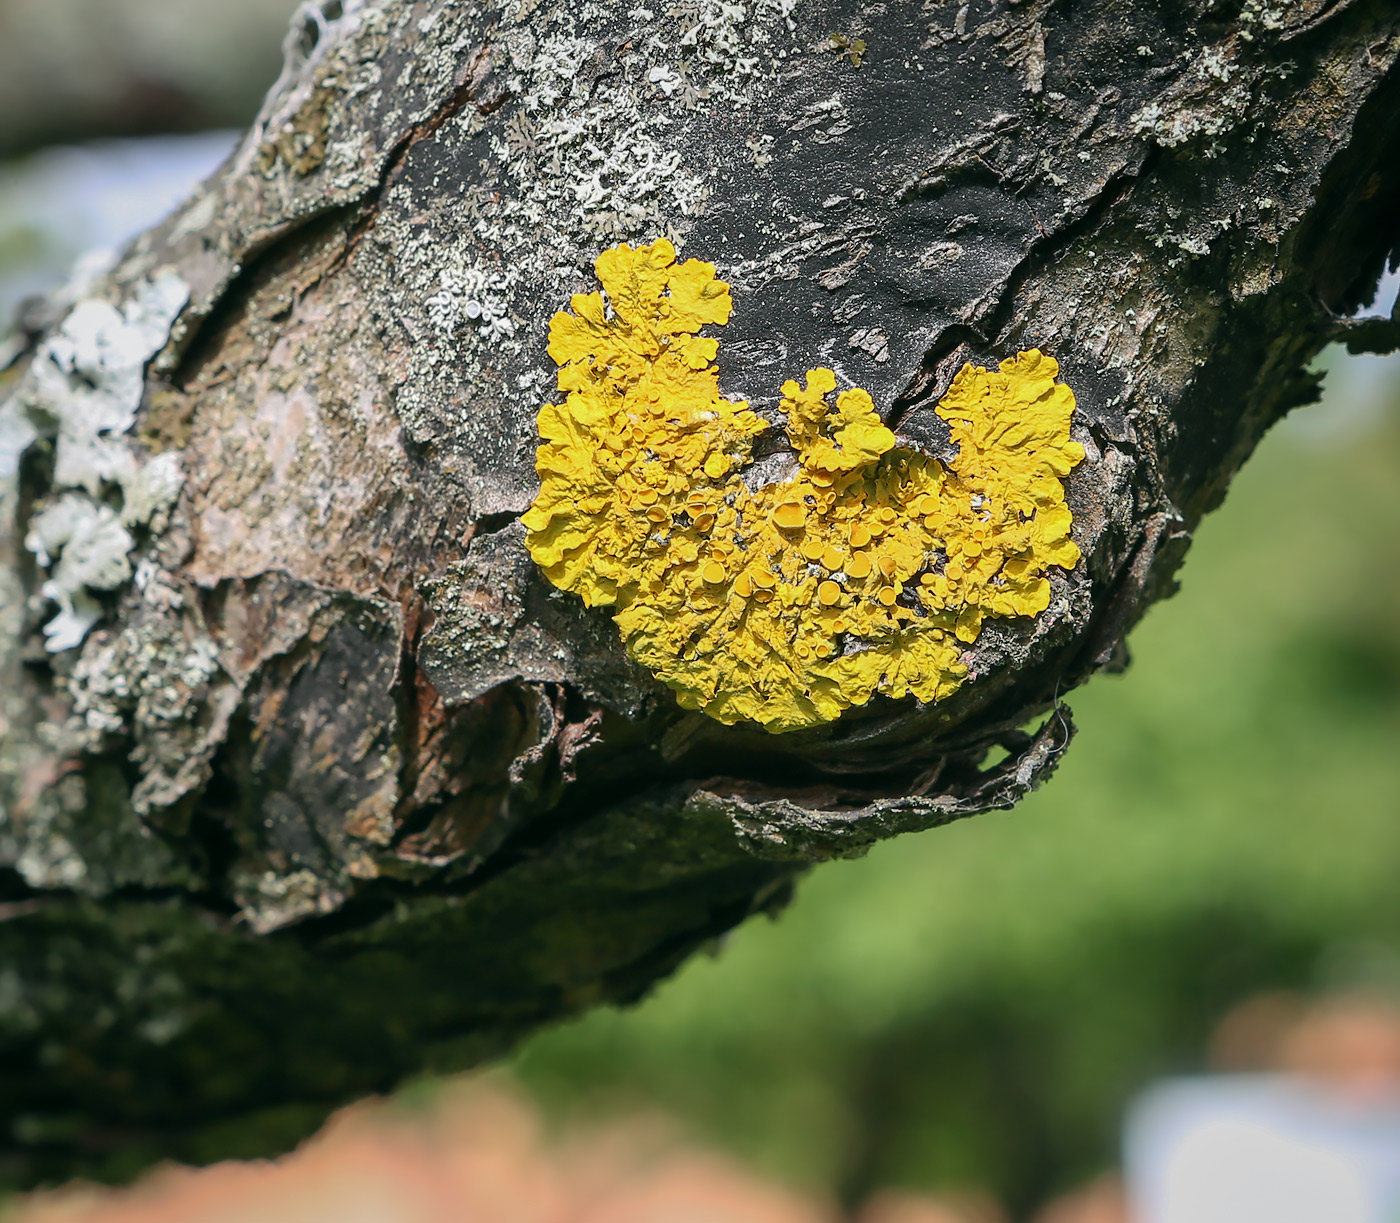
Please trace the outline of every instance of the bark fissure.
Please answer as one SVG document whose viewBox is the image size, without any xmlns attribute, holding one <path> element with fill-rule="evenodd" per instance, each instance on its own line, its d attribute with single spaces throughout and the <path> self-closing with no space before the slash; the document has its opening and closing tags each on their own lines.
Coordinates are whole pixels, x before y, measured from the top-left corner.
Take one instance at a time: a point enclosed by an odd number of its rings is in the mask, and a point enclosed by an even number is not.
<svg viewBox="0 0 1400 1223">
<path fill-rule="evenodd" d="M 898 430 L 912 413 L 932 406 L 946 393 L 955 373 L 966 361 L 978 359 L 995 348 L 1011 318 L 1020 287 L 1046 271 L 1059 252 L 1091 235 L 1132 191 L 1135 184 L 1151 173 L 1158 150 L 1150 149 L 1137 167 L 1116 173 L 1084 207 L 1082 214 L 1054 234 L 1046 232 L 1007 278 L 999 295 L 985 316 L 974 323 L 960 323 L 946 329 L 929 348 L 909 384 L 895 396 L 884 419 L 889 428 Z M 911 302 L 913 306 L 934 304 L 929 300 Z"/>
</svg>

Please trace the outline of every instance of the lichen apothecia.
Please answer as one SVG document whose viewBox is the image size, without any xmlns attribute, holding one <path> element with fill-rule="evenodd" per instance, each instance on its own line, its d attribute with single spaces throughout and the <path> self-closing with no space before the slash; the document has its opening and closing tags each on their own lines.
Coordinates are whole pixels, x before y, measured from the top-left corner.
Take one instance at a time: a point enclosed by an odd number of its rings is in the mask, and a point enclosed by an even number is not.
<svg viewBox="0 0 1400 1223">
<path fill-rule="evenodd" d="M 880 693 L 932 702 L 950 695 L 967 676 L 963 654 L 988 617 L 1036 616 L 1050 603 L 1049 567 L 1073 568 L 1080 557 L 1061 480 L 1085 455 L 1069 436 L 1074 394 L 1057 380 L 1058 363 L 1036 349 L 1019 353 L 993 370 L 965 364 L 935 409 L 949 427 L 958 456 L 947 463 L 898 445 L 864 389 L 837 390 L 833 370 L 818 367 L 781 387 L 787 434 L 795 459 L 790 478 L 762 485 L 744 480 L 755 438 L 770 426 L 746 404 L 719 393 L 716 339 L 697 334 L 704 325 L 727 323 L 733 300 L 712 264 L 694 258 L 678 264 L 673 244 L 663 239 L 637 249 L 624 244 L 603 252 L 594 264 L 604 292 L 578 294 L 551 320 L 549 346 L 565 401 L 539 410 L 538 494 L 524 518 L 529 552 L 552 583 L 594 606 L 610 606 L 629 653 L 674 690 L 680 704 L 729 723 L 750 719 L 777 733 L 818 725 Z"/>
</svg>

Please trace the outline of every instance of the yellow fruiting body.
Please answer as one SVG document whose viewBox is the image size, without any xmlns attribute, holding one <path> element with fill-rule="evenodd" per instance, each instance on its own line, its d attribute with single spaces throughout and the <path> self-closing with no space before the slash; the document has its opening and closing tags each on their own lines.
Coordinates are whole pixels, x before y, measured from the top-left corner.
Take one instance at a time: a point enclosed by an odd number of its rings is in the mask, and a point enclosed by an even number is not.
<svg viewBox="0 0 1400 1223">
<path fill-rule="evenodd" d="M 679 703 L 729 723 L 749 719 L 777 732 L 826 723 L 878 693 L 930 702 L 950 695 L 967 677 L 962 655 L 988 617 L 1035 616 L 1049 605 L 1048 567 L 1073 568 L 1079 558 L 1061 480 L 1085 455 L 1068 431 L 1075 401 L 1052 358 L 1031 349 L 991 370 L 965 364 L 935 410 L 948 424 L 959 455 L 949 464 L 897 445 L 865 391 L 854 387 L 835 396 L 835 374 L 821 367 L 783 385 L 782 407 L 798 468 L 791 479 L 751 489 L 742 478 L 754 438 L 768 426 L 746 403 L 721 397 L 714 360 L 719 341 L 696 334 L 703 325 L 727 323 L 733 303 L 713 264 L 694 259 L 677 264 L 674 247 L 663 239 L 644 247 L 617 246 L 594 264 L 605 293 L 579 294 L 551 320 L 549 348 L 566 401 L 540 409 L 539 494 L 524 518 L 529 552 L 554 584 L 596 605 L 616 606 L 615 618 L 630 654 L 676 691 Z"/>
</svg>

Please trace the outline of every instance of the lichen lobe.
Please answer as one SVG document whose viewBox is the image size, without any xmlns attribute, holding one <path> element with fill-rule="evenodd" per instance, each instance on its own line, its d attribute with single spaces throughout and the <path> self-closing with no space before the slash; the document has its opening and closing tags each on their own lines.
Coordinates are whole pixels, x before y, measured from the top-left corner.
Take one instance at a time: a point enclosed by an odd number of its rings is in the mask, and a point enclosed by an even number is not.
<svg viewBox="0 0 1400 1223">
<path fill-rule="evenodd" d="M 1069 435 L 1075 395 L 1057 380 L 1058 364 L 1037 350 L 1022 352 L 993 371 L 966 364 L 935 411 L 948 423 L 958 454 L 949 464 L 898 445 L 861 388 L 836 392 L 835 373 L 822 367 L 783 384 L 781 405 L 797 468 L 790 479 L 751 489 L 742 478 L 756 437 L 769 426 L 747 403 L 722 397 L 714 363 L 719 341 L 697 334 L 704 325 L 727 323 L 733 303 L 713 264 L 693 259 L 678 264 L 673 246 L 664 239 L 636 249 L 623 244 L 600 255 L 595 266 L 605 294 L 579 294 L 551 320 L 549 349 L 565 401 L 539 410 L 539 493 L 524 518 L 529 552 L 555 586 L 579 594 L 589 606 L 610 606 L 630 654 L 676 692 L 679 703 L 727 723 L 750 720 L 778 733 L 822 724 L 880 694 L 932 702 L 952 694 L 968 676 L 964 654 L 988 617 L 1036 616 L 1050 603 L 1049 567 L 1071 568 L 1080 560 L 1061 480 L 1085 455 Z"/>
</svg>

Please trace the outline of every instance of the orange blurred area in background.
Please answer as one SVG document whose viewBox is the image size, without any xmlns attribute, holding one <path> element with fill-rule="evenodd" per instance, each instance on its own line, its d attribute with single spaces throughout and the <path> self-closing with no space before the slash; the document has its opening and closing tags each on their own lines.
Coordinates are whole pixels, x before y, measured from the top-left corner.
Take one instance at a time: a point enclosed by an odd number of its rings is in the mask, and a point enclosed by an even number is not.
<svg viewBox="0 0 1400 1223">
<path fill-rule="evenodd" d="M 845 1216 L 854 1223 L 1009 1223 L 1009 1216 L 991 1194 L 976 1189 L 932 1195 L 880 1190 L 847 1217 L 832 1203 L 764 1180 L 730 1158 L 687 1141 L 677 1125 L 659 1113 L 550 1132 L 534 1104 L 499 1074 L 459 1079 L 421 1106 L 374 1100 L 344 1109 L 299 1150 L 277 1161 L 227 1162 L 201 1169 L 165 1166 L 126 1190 L 77 1185 L 16 1199 L 0 1217 L 6 1223 L 565 1223 L 835 1223 Z M 1266 993 L 1249 998 L 1227 1012 L 1212 1037 L 1208 1056 L 1216 1071 L 1285 1073 L 1348 1095 L 1400 1092 L 1400 1004 L 1374 994 L 1339 995 L 1311 1001 L 1290 993 Z M 1117 1174 L 1107 1174 L 1055 1200 L 1035 1215 L 1033 1223 L 1132 1223 L 1125 1190 Z"/>
<path fill-rule="evenodd" d="M 1220 1073 L 1251 1073 L 1279 1070 L 1348 1095 L 1394 1094 L 1400 1087 L 1400 1004 L 1384 994 L 1359 992 L 1311 1001 L 1300 995 L 1281 991 L 1253 996 L 1228 1011 L 1217 1027 L 1210 1046 L 1210 1067 Z"/>
<path fill-rule="evenodd" d="M 77 1185 L 20 1198 L 3 1217 L 5 1223 L 319 1223 L 724 1223 L 835 1223 L 840 1214 L 832 1205 L 764 1181 L 742 1169 L 736 1161 L 686 1142 L 666 1118 L 641 1116 L 550 1137 L 535 1107 L 518 1092 L 490 1077 L 460 1080 L 420 1109 L 385 1101 L 364 1102 L 343 1110 L 297 1152 L 277 1161 L 225 1162 L 201 1170 L 167 1165 L 126 1190 Z M 873 1198 L 858 1214 L 859 1223 L 1005 1223 L 1005 1215 L 986 1194 L 946 1197 L 885 1193 Z"/>
<path fill-rule="evenodd" d="M 445 1089 L 422 1110 L 381 1101 L 355 1105 L 336 1115 L 318 1135 L 288 1157 L 272 1162 L 226 1162 L 201 1170 L 166 1166 L 125 1191 L 77 1187 L 33 1195 L 5 1223 L 319 1223 L 460 1223 L 463 1219 L 505 1223 L 640 1223 L 665 1219 L 688 1223 L 829 1223 L 832 1212 L 744 1173 L 733 1161 L 684 1145 L 667 1122 L 642 1117 L 547 1142 L 537 1111 L 513 1090 L 468 1079 Z"/>
</svg>

